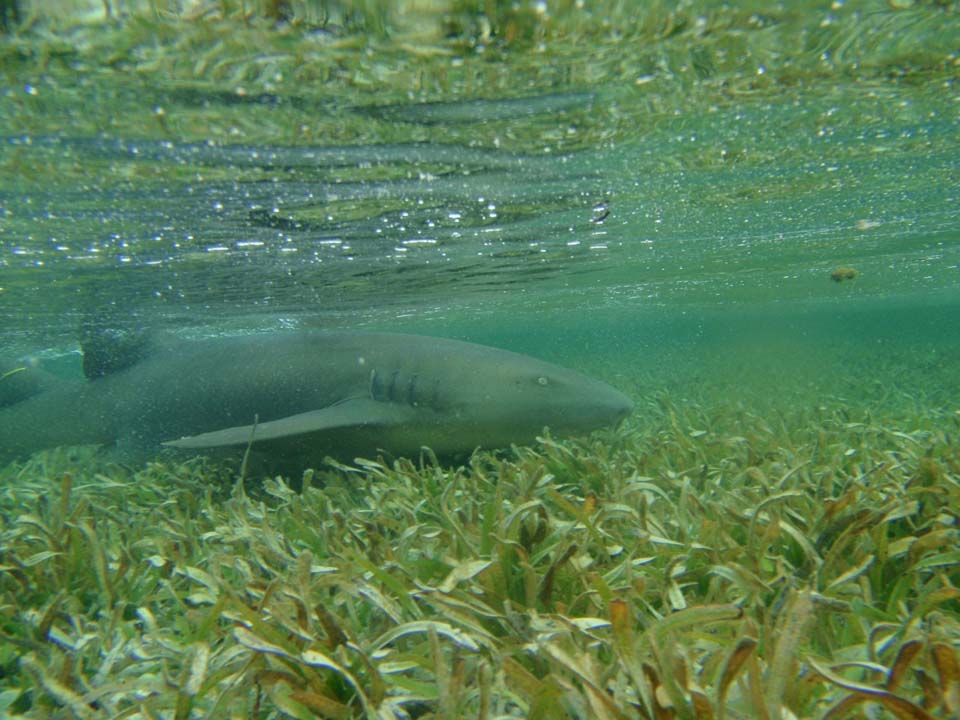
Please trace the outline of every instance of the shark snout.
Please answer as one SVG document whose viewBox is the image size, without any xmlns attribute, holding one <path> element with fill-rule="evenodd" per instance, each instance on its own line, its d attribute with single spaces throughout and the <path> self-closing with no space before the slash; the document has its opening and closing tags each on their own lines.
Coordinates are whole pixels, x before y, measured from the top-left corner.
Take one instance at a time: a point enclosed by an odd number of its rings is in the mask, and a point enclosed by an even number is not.
<svg viewBox="0 0 960 720">
<path fill-rule="evenodd" d="M 631 398 L 613 387 L 598 381 L 589 389 L 589 399 L 584 398 L 583 411 L 584 420 L 593 427 L 612 426 L 617 426 L 633 412 L 634 404 Z"/>
<path fill-rule="evenodd" d="M 618 425 L 632 413 L 634 409 L 634 402 L 626 395 L 616 390 L 613 390 L 614 396 L 611 403 L 611 412 L 613 416 L 613 424 Z"/>
</svg>

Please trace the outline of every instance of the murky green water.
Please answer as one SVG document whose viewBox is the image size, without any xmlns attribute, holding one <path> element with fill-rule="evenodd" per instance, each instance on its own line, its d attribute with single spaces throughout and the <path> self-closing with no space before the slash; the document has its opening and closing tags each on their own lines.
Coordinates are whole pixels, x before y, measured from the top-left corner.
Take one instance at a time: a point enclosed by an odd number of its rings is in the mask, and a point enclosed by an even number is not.
<svg viewBox="0 0 960 720">
<path fill-rule="evenodd" d="M 865 4 L 777 12 L 658 6 L 634 28 L 611 5 L 616 32 L 595 13 L 568 7 L 531 23 L 540 42 L 435 40 L 436 53 L 414 52 L 406 38 L 329 40 L 291 28 L 173 27 L 141 20 L 112 33 L 114 46 L 88 31 L 69 52 L 49 37 L 28 33 L 5 40 L 0 193 L 0 335 L 11 353 L 68 350 L 84 326 L 163 327 L 194 335 L 285 327 L 370 327 L 466 337 L 589 367 L 625 383 L 636 368 L 657 369 L 654 386 L 710 367 L 750 382 L 798 363 L 818 378 L 843 375 L 853 354 L 927 351 L 956 366 L 960 303 L 957 58 L 959 16 L 950 6 Z M 836 282 L 830 276 L 837 267 L 853 268 L 857 277 Z M 167 33 L 153 46 L 145 41 L 149 28 Z M 442 14 L 424 14 L 421 31 Z"/>
<path fill-rule="evenodd" d="M 944 717 L 956 712 L 957 552 L 960 403 L 960 5 L 944 0 L 725 1 L 457 0 L 0 0 L 0 384 L 0 471 L 0 716 L 21 717 L 355 717 L 824 716 L 875 703 L 862 712 Z M 190 339 L 300 328 L 391 330 L 472 340 L 577 368 L 629 394 L 635 411 L 625 422 L 574 441 L 541 436 L 543 399 L 523 406 L 510 394 L 551 385 L 552 369 L 525 379 L 493 373 L 517 362 L 432 349 L 422 366 L 411 367 L 408 337 L 391 357 L 349 350 L 344 395 L 298 406 L 331 372 L 312 374 L 314 350 L 249 359 L 231 340 L 212 354 L 179 355 L 181 345 L 130 333 L 125 351 L 98 357 L 109 370 L 161 347 L 169 354 L 86 388 L 25 395 L 56 383 L 26 360 L 64 377 L 81 375 L 80 336 L 93 330 L 166 330 Z M 453 425 L 474 443 L 510 441 L 521 428 L 534 447 L 441 460 L 356 461 L 349 467 L 277 449 L 252 462 L 218 464 L 210 435 L 284 440 L 369 437 L 436 436 L 467 452 Z M 614 422 L 629 404 L 620 394 L 579 379 L 564 421 Z M 66 447 L 23 456 L 50 443 L 109 441 L 117 452 Z"/>
</svg>

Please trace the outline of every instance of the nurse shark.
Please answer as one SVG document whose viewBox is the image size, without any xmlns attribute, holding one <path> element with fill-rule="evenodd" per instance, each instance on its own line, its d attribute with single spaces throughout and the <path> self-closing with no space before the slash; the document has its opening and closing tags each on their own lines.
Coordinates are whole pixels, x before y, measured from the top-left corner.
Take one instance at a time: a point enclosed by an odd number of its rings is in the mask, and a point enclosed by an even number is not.
<svg viewBox="0 0 960 720">
<path fill-rule="evenodd" d="M 441 457 L 469 453 L 478 448 L 493 449 L 532 442 L 547 426 L 556 435 L 576 435 L 617 423 L 632 411 L 632 400 L 613 387 L 575 371 L 517 353 L 451 339 L 379 332 L 290 332 L 154 344 L 117 363 L 88 368 L 86 381 L 54 381 L 27 367 L 0 371 L 0 457 L 12 458 L 60 445 L 105 444 L 156 451 L 163 447 L 192 451 L 250 446 L 268 458 L 321 462 L 327 455 L 350 460 L 359 455 L 417 456 L 425 446 Z"/>
</svg>

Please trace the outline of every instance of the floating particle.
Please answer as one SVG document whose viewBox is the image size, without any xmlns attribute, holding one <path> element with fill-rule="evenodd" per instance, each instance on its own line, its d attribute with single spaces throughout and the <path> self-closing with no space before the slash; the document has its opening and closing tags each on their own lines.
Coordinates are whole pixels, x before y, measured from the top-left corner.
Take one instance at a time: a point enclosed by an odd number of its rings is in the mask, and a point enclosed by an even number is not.
<svg viewBox="0 0 960 720">
<path fill-rule="evenodd" d="M 851 267 L 845 266 L 838 266 L 830 273 L 830 277 L 835 283 L 840 283 L 846 280 L 853 280 L 860 274 L 857 270 Z"/>
</svg>

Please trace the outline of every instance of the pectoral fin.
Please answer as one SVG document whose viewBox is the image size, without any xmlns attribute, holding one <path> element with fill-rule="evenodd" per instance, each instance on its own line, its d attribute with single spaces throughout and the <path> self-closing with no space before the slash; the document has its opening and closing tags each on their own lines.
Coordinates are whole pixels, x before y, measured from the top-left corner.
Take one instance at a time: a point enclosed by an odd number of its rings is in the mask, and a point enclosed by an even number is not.
<svg viewBox="0 0 960 720">
<path fill-rule="evenodd" d="M 207 448 L 246 444 L 252 441 L 265 441 L 342 428 L 396 425 L 412 421 L 416 412 L 412 407 L 375 401 L 370 399 L 350 399 L 319 410 L 311 411 L 253 425 L 231 427 L 165 442 L 165 446 L 188 449 Z"/>
</svg>

